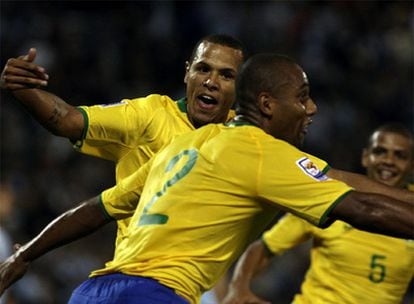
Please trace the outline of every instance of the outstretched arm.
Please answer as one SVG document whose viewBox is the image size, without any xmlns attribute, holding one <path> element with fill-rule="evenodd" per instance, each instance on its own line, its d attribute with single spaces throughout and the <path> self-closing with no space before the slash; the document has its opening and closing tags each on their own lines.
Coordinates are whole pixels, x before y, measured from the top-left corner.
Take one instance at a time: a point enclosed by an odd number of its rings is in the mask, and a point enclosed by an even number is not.
<svg viewBox="0 0 414 304">
<path fill-rule="evenodd" d="M 23 276 L 27 270 L 31 262 L 50 251 L 56 248 L 64 245 L 81 238 L 93 232 L 112 220 L 105 218 L 100 206 L 99 195 L 84 202 L 78 206 L 64 213 L 53 221 L 39 234 L 29 242 L 21 247 L 12 255 L 7 259 L 0 263 L 0 295 L 12 284 Z"/>
<path fill-rule="evenodd" d="M 254 295 L 250 288 L 251 281 L 255 275 L 259 273 L 269 265 L 273 256 L 264 245 L 263 241 L 259 239 L 251 244 L 237 262 L 230 285 L 229 286 L 228 293 L 223 302 L 223 304 L 270 304 L 270 302 L 264 300 Z"/>
<path fill-rule="evenodd" d="M 350 224 L 357 229 L 364 230 L 370 232 L 383 234 L 391 236 L 409 239 L 414 239 L 414 202 L 408 203 L 396 200 L 392 198 L 383 195 L 353 191 L 346 196 L 329 214 L 331 219 L 344 221 Z"/>
<path fill-rule="evenodd" d="M 406 202 L 414 202 L 414 192 L 403 189 L 382 184 L 371 179 L 364 175 L 349 172 L 331 168 L 327 173 L 328 177 L 344 182 L 358 191 L 362 192 L 375 193 L 385 195 L 393 198 L 399 200 Z"/>
<path fill-rule="evenodd" d="M 73 141 L 81 139 L 82 134 L 84 127 L 84 119 L 82 114 L 74 107 L 70 105 L 56 95 L 37 88 L 40 87 L 46 87 L 48 82 L 49 77 L 45 72 L 44 68 L 34 63 L 36 56 L 36 49 L 31 48 L 27 54 L 19 57 L 9 59 L 2 72 L 0 79 L 1 88 L 11 91 L 14 95 L 36 120 L 52 133 L 59 136 L 66 137 Z"/>
</svg>

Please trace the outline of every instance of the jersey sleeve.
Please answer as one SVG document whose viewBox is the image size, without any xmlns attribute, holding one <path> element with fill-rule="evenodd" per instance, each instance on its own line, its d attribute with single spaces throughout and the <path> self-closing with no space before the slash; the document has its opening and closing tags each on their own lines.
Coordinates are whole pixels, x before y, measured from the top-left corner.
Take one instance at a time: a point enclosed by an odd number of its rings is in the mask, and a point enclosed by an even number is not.
<svg viewBox="0 0 414 304">
<path fill-rule="evenodd" d="M 309 239 L 312 235 L 312 227 L 313 227 L 310 223 L 291 214 L 287 214 L 277 222 L 271 229 L 267 231 L 263 234 L 262 239 L 267 248 L 275 255 L 280 255 L 286 251 Z"/>
<path fill-rule="evenodd" d="M 331 168 L 329 164 L 325 161 L 314 156 L 310 154 L 306 153 L 305 156 L 306 157 L 309 159 L 313 159 L 312 160 L 315 165 L 321 172 L 321 174 L 326 174 L 330 169 Z"/>
<path fill-rule="evenodd" d="M 151 160 L 142 166 L 134 173 L 122 180 L 115 186 L 106 190 L 101 193 L 101 203 L 107 215 L 116 219 L 120 219 L 132 216 L 138 205 L 142 192 L 152 162 Z"/>
<path fill-rule="evenodd" d="M 160 95 L 155 95 L 151 97 L 132 99 L 125 99 L 117 103 L 110 104 L 96 105 L 88 107 L 84 106 L 78 108 L 83 114 L 85 123 L 84 132 L 82 139 L 75 143 L 74 147 L 82 153 L 113 161 L 117 161 L 131 150 L 141 144 L 145 144 L 144 133 L 148 125 L 156 114 L 156 110 L 159 106 L 161 97 L 155 98 Z"/>
<path fill-rule="evenodd" d="M 259 196 L 265 200 L 276 204 L 282 209 L 308 221 L 313 224 L 320 227 L 330 224 L 329 217 L 329 212 L 353 189 L 344 183 L 333 179 L 328 178 L 324 171 L 329 167 L 326 162 L 311 155 L 305 153 L 283 141 L 277 140 L 278 141 L 271 140 L 263 142 L 263 161 L 260 171 L 259 192 Z"/>
</svg>

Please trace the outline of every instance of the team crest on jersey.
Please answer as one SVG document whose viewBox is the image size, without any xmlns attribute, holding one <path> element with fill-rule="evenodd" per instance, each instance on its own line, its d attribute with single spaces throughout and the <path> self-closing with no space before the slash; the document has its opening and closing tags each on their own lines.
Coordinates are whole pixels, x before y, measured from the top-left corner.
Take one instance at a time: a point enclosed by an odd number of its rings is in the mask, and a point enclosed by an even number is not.
<svg viewBox="0 0 414 304">
<path fill-rule="evenodd" d="M 127 102 L 125 101 L 122 101 L 118 102 L 105 104 L 101 104 L 98 106 L 105 107 L 110 107 L 122 105 L 127 104 Z"/>
<path fill-rule="evenodd" d="M 302 169 L 302 171 L 314 179 L 318 180 L 319 181 L 324 181 L 328 179 L 328 177 L 321 171 L 318 168 L 311 160 L 306 157 L 304 157 L 300 159 L 295 163 Z"/>
</svg>

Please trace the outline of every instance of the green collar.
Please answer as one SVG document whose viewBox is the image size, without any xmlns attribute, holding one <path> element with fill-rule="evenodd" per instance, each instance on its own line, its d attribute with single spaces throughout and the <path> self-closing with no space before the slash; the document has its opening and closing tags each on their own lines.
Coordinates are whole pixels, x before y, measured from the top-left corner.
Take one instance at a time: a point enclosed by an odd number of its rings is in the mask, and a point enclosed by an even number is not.
<svg viewBox="0 0 414 304">
<path fill-rule="evenodd" d="M 181 112 L 186 113 L 187 113 L 187 98 L 185 97 L 183 98 L 182 98 L 178 100 L 176 101 L 178 102 L 176 102 Z"/>
</svg>

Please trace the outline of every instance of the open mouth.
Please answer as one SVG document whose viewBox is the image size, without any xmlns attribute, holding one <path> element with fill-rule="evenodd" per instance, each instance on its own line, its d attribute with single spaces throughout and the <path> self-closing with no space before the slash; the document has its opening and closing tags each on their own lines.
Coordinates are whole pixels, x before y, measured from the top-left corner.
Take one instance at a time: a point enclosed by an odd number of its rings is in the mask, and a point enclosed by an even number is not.
<svg viewBox="0 0 414 304">
<path fill-rule="evenodd" d="M 385 169 L 381 169 L 377 171 L 377 172 L 379 176 L 382 180 L 389 180 L 397 176 L 397 173 L 393 171 Z"/>
<path fill-rule="evenodd" d="M 308 121 L 304 126 L 302 130 L 302 133 L 306 135 L 308 133 L 308 129 L 311 124 L 312 124 L 312 120 L 310 118 Z"/>
<path fill-rule="evenodd" d="M 211 108 L 218 104 L 218 101 L 214 98 L 208 95 L 199 95 L 198 97 L 199 103 L 202 108 Z"/>
</svg>

